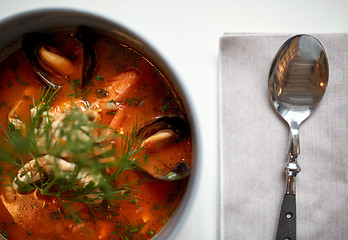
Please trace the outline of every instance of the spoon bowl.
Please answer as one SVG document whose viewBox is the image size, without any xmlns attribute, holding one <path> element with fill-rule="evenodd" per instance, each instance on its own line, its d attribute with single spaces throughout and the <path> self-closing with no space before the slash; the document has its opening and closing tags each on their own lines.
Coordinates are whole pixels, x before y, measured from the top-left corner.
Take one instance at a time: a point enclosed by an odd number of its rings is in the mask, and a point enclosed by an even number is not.
<svg viewBox="0 0 348 240">
<path fill-rule="evenodd" d="M 272 102 L 277 112 L 289 123 L 293 122 L 302 123 L 312 112 L 321 100 L 325 92 L 328 82 L 328 65 L 326 53 L 318 40 L 310 35 L 298 35 L 287 40 L 279 50 L 274 59 L 270 70 L 269 85 L 269 90 Z"/>
<path fill-rule="evenodd" d="M 280 48 L 274 58 L 270 69 L 268 85 L 270 97 L 272 103 L 276 111 L 288 124 L 290 129 L 289 153 L 289 160 L 285 167 L 285 171 L 287 175 L 286 181 L 287 185 L 280 213 L 276 238 L 278 240 L 290 239 L 292 240 L 296 239 L 296 211 L 295 188 L 295 182 L 296 176 L 301 170 L 297 162 L 297 158 L 300 153 L 299 134 L 299 127 L 302 122 L 307 119 L 318 105 L 324 95 L 328 82 L 329 71 L 327 57 L 324 49 L 320 42 L 312 36 L 308 35 L 297 35 L 287 40 Z"/>
</svg>

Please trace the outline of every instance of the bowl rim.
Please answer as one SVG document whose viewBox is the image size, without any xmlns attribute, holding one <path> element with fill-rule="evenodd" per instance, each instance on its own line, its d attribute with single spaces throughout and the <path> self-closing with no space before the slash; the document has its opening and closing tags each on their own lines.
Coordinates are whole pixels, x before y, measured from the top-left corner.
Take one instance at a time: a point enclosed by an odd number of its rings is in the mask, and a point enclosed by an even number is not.
<svg viewBox="0 0 348 240">
<path fill-rule="evenodd" d="M 17 43 L 25 33 L 32 31 L 46 30 L 52 28 L 69 25 L 72 26 L 82 22 L 85 25 L 102 30 L 120 34 L 122 40 L 132 45 L 139 44 L 141 53 L 145 52 L 144 56 L 152 58 L 150 60 L 162 71 L 167 75 L 183 102 L 191 126 L 192 142 L 192 155 L 194 159 L 186 191 L 179 205 L 173 215 L 161 230 L 151 239 L 173 239 L 181 230 L 196 200 L 197 193 L 202 175 L 201 139 L 200 134 L 199 120 L 189 94 L 183 83 L 183 79 L 179 76 L 177 71 L 173 68 L 168 59 L 159 53 L 149 40 L 134 32 L 124 23 L 101 15 L 90 11 L 70 8 L 43 8 L 18 12 L 0 20 L 0 32 L 3 33 L 0 42 L 0 56 L 5 56 L 16 48 L 19 48 Z M 48 26 L 61 16 L 64 16 L 64 24 L 60 23 L 55 26 Z M 41 25 L 33 24 L 40 22 Z M 7 49 L 4 53 L 2 49 Z M 73 22 L 66 23 L 69 20 Z M 3 238 L 0 233 L 0 239 Z"/>
</svg>

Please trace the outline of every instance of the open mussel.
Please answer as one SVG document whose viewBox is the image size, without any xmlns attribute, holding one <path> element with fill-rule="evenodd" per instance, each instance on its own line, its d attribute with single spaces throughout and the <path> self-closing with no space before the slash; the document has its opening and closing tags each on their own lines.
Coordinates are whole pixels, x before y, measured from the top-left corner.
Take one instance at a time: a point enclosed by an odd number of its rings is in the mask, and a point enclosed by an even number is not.
<svg viewBox="0 0 348 240">
<path fill-rule="evenodd" d="M 140 129 L 137 135 L 141 140 L 140 146 L 144 148 L 147 158 L 152 158 L 152 154 L 156 155 L 157 153 L 174 144 L 178 144 L 186 139 L 190 136 L 190 126 L 187 120 L 184 116 L 178 116 L 173 115 L 169 116 L 160 116 Z M 141 172 L 144 172 L 152 178 L 162 180 L 175 181 L 188 177 L 190 170 L 190 165 L 183 159 L 174 159 L 171 157 L 166 158 L 166 157 L 160 156 L 159 158 L 155 156 L 152 160 L 146 159 L 146 163 L 140 163 L 136 165 Z"/>
<path fill-rule="evenodd" d="M 81 85 L 82 88 L 87 85 L 91 78 L 95 67 L 95 53 L 93 47 L 93 38 L 84 27 L 78 27 L 76 31 L 68 35 L 67 35 L 36 33 L 29 33 L 24 36 L 22 42 L 22 48 L 26 56 L 31 64 L 41 83 L 48 86 L 55 88 L 63 84 L 68 79 L 80 79 Z"/>
</svg>

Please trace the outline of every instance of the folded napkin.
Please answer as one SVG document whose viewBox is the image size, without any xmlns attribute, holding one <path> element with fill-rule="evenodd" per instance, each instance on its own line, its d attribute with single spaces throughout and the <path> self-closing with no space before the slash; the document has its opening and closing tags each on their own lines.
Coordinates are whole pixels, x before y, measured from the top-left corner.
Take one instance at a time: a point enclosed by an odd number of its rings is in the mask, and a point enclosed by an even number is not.
<svg viewBox="0 0 348 240">
<path fill-rule="evenodd" d="M 226 34 L 220 40 L 219 72 L 220 120 L 220 177 L 219 226 L 221 239 L 274 239 L 276 231 L 280 207 L 285 189 L 285 178 L 284 167 L 287 161 L 289 130 L 287 124 L 280 118 L 271 105 L 268 90 L 268 75 L 272 60 L 278 49 L 292 34 Z M 300 153 L 298 160 L 302 170 L 297 177 L 296 189 L 297 207 L 297 238 L 302 240 L 313 239 L 320 240 L 335 239 L 348 239 L 348 34 L 314 34 L 325 48 L 329 63 L 329 80 L 326 92 L 317 109 L 300 127 Z"/>
</svg>

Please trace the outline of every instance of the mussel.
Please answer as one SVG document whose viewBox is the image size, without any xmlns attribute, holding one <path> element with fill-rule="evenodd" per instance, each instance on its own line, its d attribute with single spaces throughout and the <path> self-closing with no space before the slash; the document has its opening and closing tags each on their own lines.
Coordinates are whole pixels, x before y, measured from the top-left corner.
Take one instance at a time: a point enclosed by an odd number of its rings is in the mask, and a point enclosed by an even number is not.
<svg viewBox="0 0 348 240">
<path fill-rule="evenodd" d="M 154 119 L 154 120 L 147 124 L 138 131 L 137 135 L 141 140 L 141 147 L 143 147 L 147 153 L 149 158 L 153 152 L 161 151 L 161 148 L 167 144 L 174 144 L 184 140 L 190 136 L 190 126 L 185 116 L 181 115 L 179 116 L 172 115 L 168 116 L 161 116 Z M 162 159 L 163 170 L 161 167 L 154 172 L 152 169 L 147 167 L 147 164 L 136 164 L 139 171 L 144 173 L 154 179 L 173 181 L 180 180 L 187 177 L 190 172 L 190 165 L 183 159 L 174 159 L 174 166 L 173 163 L 173 159 L 170 160 L 172 164 L 167 164 L 165 159 Z M 149 165 L 155 165 L 158 163 L 150 162 Z"/>
<path fill-rule="evenodd" d="M 81 26 L 76 29 L 75 33 L 71 33 L 69 37 L 64 39 L 64 41 L 70 41 L 70 49 L 62 49 L 58 46 L 59 44 L 57 37 L 52 34 L 38 33 L 40 32 L 29 33 L 24 36 L 22 42 L 22 48 L 25 54 L 42 84 L 55 88 L 61 85 L 60 82 L 70 78 L 73 72 L 78 72 L 76 78 L 81 80 L 80 87 L 82 88 L 86 86 L 90 80 L 94 71 L 96 62 L 96 55 L 92 45 L 95 38 L 85 27 Z"/>
</svg>

